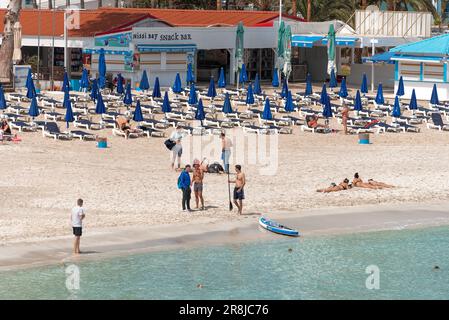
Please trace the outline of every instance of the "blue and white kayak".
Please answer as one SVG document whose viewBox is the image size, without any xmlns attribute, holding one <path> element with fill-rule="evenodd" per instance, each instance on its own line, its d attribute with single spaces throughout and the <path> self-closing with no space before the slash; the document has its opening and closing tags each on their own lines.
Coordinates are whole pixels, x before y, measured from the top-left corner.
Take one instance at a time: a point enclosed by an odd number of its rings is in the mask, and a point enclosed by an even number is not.
<svg viewBox="0 0 449 320">
<path fill-rule="evenodd" d="M 261 217 L 259 220 L 259 224 L 265 229 L 274 233 L 290 236 L 297 237 L 299 236 L 299 232 L 296 230 L 289 228 L 278 223 L 274 221 Z"/>
</svg>

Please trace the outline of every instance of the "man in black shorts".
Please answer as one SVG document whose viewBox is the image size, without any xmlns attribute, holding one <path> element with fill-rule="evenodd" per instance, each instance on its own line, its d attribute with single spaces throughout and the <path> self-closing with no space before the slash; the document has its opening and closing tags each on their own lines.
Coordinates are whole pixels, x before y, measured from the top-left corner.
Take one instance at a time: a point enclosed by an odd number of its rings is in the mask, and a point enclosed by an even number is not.
<svg viewBox="0 0 449 320">
<path fill-rule="evenodd" d="M 75 237 L 74 246 L 74 254 L 80 254 L 80 238 L 82 235 L 82 221 L 85 217 L 85 215 L 83 205 L 83 200 L 78 198 L 77 202 L 77 206 L 76 206 L 72 209 L 71 218 L 73 233 Z"/>
<path fill-rule="evenodd" d="M 232 181 L 228 181 L 231 183 L 235 183 L 234 194 L 233 193 L 234 203 L 238 209 L 238 213 L 242 215 L 243 203 L 242 201 L 245 199 L 244 192 L 244 187 L 246 183 L 246 180 L 245 175 L 241 170 L 241 166 L 236 164 L 235 168 L 236 174 L 236 179 Z"/>
</svg>

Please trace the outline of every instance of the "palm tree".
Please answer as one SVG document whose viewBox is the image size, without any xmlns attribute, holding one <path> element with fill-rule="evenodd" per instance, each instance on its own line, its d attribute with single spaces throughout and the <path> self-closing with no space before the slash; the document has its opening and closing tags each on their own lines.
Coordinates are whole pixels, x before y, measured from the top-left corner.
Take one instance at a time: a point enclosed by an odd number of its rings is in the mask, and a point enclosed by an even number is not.
<svg viewBox="0 0 449 320">
<path fill-rule="evenodd" d="M 2 42 L 0 46 L 0 80 L 3 80 L 5 82 L 11 82 L 11 77 L 12 61 L 14 46 L 14 38 L 13 27 L 16 22 L 19 21 L 19 17 L 21 6 L 21 0 L 9 0 L 9 4 L 7 8 L 7 11 L 4 17 L 4 28 L 3 33 Z"/>
<path fill-rule="evenodd" d="M 307 0 L 307 9 L 306 7 L 307 13 L 307 21 L 310 21 L 311 19 L 311 13 L 312 3 L 311 3 L 312 1 L 311 0 Z"/>
</svg>

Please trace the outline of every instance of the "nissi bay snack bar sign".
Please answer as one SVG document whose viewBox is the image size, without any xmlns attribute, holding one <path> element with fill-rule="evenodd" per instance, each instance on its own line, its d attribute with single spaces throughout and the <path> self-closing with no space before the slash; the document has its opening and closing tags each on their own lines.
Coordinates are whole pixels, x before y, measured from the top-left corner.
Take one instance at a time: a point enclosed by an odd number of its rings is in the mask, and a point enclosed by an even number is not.
<svg viewBox="0 0 449 320">
<path fill-rule="evenodd" d="M 148 42 L 167 43 L 173 42 L 192 41 L 193 38 L 191 33 L 169 32 L 164 32 L 160 33 L 154 32 L 140 32 L 136 31 L 138 32 L 133 32 L 133 40 Z"/>
</svg>

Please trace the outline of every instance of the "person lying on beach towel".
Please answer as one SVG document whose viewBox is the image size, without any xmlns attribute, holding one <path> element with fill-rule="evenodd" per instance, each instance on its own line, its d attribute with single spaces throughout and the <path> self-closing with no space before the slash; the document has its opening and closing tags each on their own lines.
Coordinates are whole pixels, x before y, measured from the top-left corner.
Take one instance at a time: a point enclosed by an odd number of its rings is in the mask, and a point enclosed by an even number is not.
<svg viewBox="0 0 449 320">
<path fill-rule="evenodd" d="M 351 188 L 352 187 L 349 183 L 349 179 L 345 178 L 339 185 L 337 185 L 334 183 L 332 183 L 330 187 L 322 189 L 318 189 L 317 192 L 328 193 L 332 192 L 336 192 L 346 190 Z"/>
<path fill-rule="evenodd" d="M 387 184 L 382 182 L 376 181 L 372 179 L 368 179 L 368 183 L 372 185 L 377 186 L 383 188 L 394 188 L 395 186 Z"/>
<path fill-rule="evenodd" d="M 363 182 L 358 173 L 355 173 L 354 176 L 354 180 L 353 178 L 352 184 L 356 187 L 371 189 L 378 189 L 389 188 L 393 187 L 393 186 L 380 182 L 375 181 L 371 179 L 367 182 Z"/>
</svg>

